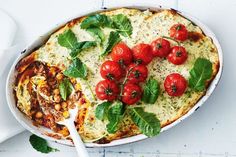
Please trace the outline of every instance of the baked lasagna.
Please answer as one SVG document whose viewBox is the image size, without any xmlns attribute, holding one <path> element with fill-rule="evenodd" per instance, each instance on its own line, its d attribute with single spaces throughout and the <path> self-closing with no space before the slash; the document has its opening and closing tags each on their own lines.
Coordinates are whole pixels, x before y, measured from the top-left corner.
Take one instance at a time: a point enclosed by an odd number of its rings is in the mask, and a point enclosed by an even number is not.
<svg viewBox="0 0 236 157">
<path fill-rule="evenodd" d="M 216 75 L 219 68 L 219 58 L 217 50 L 211 38 L 205 35 L 199 27 L 173 10 L 164 10 L 155 11 L 126 8 L 119 8 L 74 19 L 53 33 L 44 44 L 19 61 L 16 67 L 17 75 L 14 90 L 16 98 L 16 104 L 20 111 L 31 120 L 34 125 L 46 127 L 54 131 L 57 138 L 69 138 L 69 133 L 66 127 L 56 123 L 62 118 L 70 117 L 68 110 L 76 105 L 78 109 L 78 114 L 74 124 L 80 135 L 85 142 L 107 143 L 111 141 L 140 134 L 144 134 L 150 137 L 159 134 L 161 128 L 170 124 L 188 112 L 199 100 L 205 93 L 209 85 Z"/>
</svg>

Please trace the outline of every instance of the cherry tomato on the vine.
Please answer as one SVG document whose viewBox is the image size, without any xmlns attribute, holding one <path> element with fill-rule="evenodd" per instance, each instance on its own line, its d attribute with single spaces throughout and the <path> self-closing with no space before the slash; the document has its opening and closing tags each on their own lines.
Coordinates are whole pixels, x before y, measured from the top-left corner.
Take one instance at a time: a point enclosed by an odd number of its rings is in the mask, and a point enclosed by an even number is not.
<svg viewBox="0 0 236 157">
<path fill-rule="evenodd" d="M 123 89 L 122 100 L 125 104 L 130 105 L 131 105 L 139 101 L 141 97 L 142 93 L 141 87 L 138 85 L 136 84 L 128 83 L 126 84 L 125 84 Z"/>
<path fill-rule="evenodd" d="M 168 94 L 170 96 L 181 96 L 185 91 L 187 87 L 187 82 L 185 78 L 181 75 L 177 73 L 173 73 L 169 75 L 168 75 L 165 80 L 164 83 L 165 90 Z"/>
<path fill-rule="evenodd" d="M 152 61 L 153 57 L 152 53 L 152 49 L 150 45 L 142 43 L 140 44 L 139 44 L 135 46 L 132 48 L 134 61 L 138 63 L 140 63 L 146 65 Z"/>
<path fill-rule="evenodd" d="M 170 38 L 171 37 L 177 40 L 181 41 L 185 41 L 188 37 L 188 32 L 186 28 L 183 24 L 177 24 L 173 25 L 170 29 L 170 33 L 169 31 L 170 34 Z"/>
<path fill-rule="evenodd" d="M 134 63 L 132 64 L 130 64 L 127 69 L 128 76 L 127 76 L 129 84 L 130 83 L 135 83 L 144 82 L 146 79 L 148 75 L 148 70 L 146 66 L 144 65 L 138 65 Z"/>
<path fill-rule="evenodd" d="M 104 62 L 101 66 L 100 73 L 102 77 L 102 78 L 110 80 L 117 80 L 117 81 L 121 78 L 123 74 L 123 70 L 122 69 L 118 63 L 114 61 L 113 61 L 108 60 Z"/>
<path fill-rule="evenodd" d="M 168 40 L 161 38 L 159 38 L 153 41 L 152 42 L 151 44 L 153 56 L 162 57 L 166 57 L 170 52 L 170 42 Z"/>
<path fill-rule="evenodd" d="M 113 47 L 111 54 L 111 57 L 113 61 L 117 62 L 122 65 L 125 64 L 123 65 L 127 65 L 131 63 L 133 58 L 131 49 L 123 42 L 121 42 L 119 43 Z"/>
<path fill-rule="evenodd" d="M 167 57 L 168 61 L 176 65 L 178 65 L 182 64 L 187 60 L 188 56 L 188 55 L 185 48 L 181 46 L 175 46 L 173 47 L 172 47 L 171 51 Z"/>
<path fill-rule="evenodd" d="M 112 101 L 116 99 L 119 93 L 119 88 L 117 84 L 113 81 L 107 80 L 103 80 L 99 82 L 96 86 L 95 90 L 97 97 L 101 100 L 105 100 Z"/>
</svg>

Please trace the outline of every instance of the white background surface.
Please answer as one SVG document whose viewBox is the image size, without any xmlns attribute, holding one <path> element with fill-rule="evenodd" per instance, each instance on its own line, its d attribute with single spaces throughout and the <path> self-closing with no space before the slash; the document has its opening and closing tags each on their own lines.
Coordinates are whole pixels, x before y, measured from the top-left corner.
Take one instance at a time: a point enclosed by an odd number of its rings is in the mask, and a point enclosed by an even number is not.
<svg viewBox="0 0 236 157">
<path fill-rule="evenodd" d="M 223 76 L 218 87 L 213 94 L 203 106 L 189 118 L 185 120 L 177 126 L 163 133 L 157 137 L 136 143 L 111 148 L 89 149 L 92 157 L 183 157 L 215 157 L 227 157 L 236 156 L 236 47 L 236 0 L 183 0 L 170 0 L 156 0 L 156 4 L 163 4 L 178 7 L 178 9 L 187 12 L 196 17 L 211 28 L 218 38 L 222 46 L 224 57 L 224 68 Z M 57 23 L 69 17 L 75 16 L 78 12 L 83 11 L 100 8 L 102 5 L 102 0 L 24 0 L 0 0 L 0 7 L 9 13 L 16 21 L 19 27 L 17 37 L 15 43 L 23 42 L 27 43 L 46 31 Z M 30 134 L 29 132 L 25 132 L 5 142 L 0 145 L 0 157 L 24 157 L 27 155 L 37 157 L 77 157 L 76 153 L 73 148 L 59 145 L 54 143 L 49 143 L 53 146 L 61 150 L 59 152 L 46 155 L 37 152 L 32 149 L 28 141 Z M 110 4 L 116 4 L 115 0 L 105 0 L 104 6 Z M 121 0 L 125 3 L 136 4 L 137 1 Z"/>
</svg>

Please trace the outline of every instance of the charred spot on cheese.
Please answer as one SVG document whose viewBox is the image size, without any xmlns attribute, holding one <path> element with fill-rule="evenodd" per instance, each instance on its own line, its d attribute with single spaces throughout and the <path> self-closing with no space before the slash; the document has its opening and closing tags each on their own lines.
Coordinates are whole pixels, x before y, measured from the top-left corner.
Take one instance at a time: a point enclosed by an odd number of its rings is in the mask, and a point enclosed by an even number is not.
<svg viewBox="0 0 236 157">
<path fill-rule="evenodd" d="M 202 39 L 203 38 L 205 37 L 200 33 L 198 32 L 188 32 L 188 39 L 192 41 L 196 42 Z"/>
<path fill-rule="evenodd" d="M 18 73 L 17 80 L 15 84 L 16 88 L 17 107 L 37 124 L 50 128 L 65 137 L 64 139 L 70 139 L 66 130 L 63 126 L 56 125 L 54 117 L 49 114 L 43 114 L 43 118 L 39 119 L 34 117 L 37 111 L 43 112 L 38 101 L 46 101 L 42 102 L 49 108 L 57 106 L 60 112 L 66 111 L 67 107 L 74 103 L 79 105 L 79 112 L 75 123 L 78 132 L 85 142 L 107 143 L 117 139 L 136 135 L 141 133 L 138 127 L 134 124 L 129 115 L 125 115 L 120 124 L 119 130 L 113 134 L 109 134 L 106 129 L 106 125 L 109 121 L 102 121 L 95 118 L 95 108 L 103 101 L 93 100 L 90 89 L 88 88 L 87 83 L 90 85 L 93 92 L 97 83 L 102 79 L 99 70 L 101 65 L 105 60 L 110 59 L 110 55 L 100 59 L 101 47 L 97 46 L 90 49 L 86 50 L 77 57 L 85 64 L 88 70 L 87 82 L 80 78 L 76 79 L 68 78 L 72 84 L 77 94 L 76 101 L 72 101 L 73 97 L 69 97 L 68 100 L 64 101 L 57 97 L 54 100 L 54 95 L 59 91 L 54 91 L 58 86 L 60 80 L 64 78 L 63 71 L 68 68 L 71 62 L 70 51 L 58 44 L 57 36 L 70 28 L 75 34 L 79 41 L 95 41 L 94 37 L 90 35 L 87 31 L 80 28 L 80 24 L 86 16 L 72 20 L 52 34 L 46 43 L 29 55 L 24 58 L 17 64 L 16 69 Z M 217 73 L 219 68 L 219 59 L 216 47 L 211 39 L 203 33 L 201 29 L 191 21 L 185 18 L 174 10 L 160 10 L 156 11 L 121 8 L 102 12 L 100 13 L 111 17 L 119 14 L 123 14 L 129 18 L 133 28 L 132 35 L 128 37 L 121 36 L 122 40 L 131 48 L 137 44 L 142 43 L 149 43 L 158 38 L 164 36 L 169 36 L 169 30 L 171 26 L 177 23 L 184 24 L 189 32 L 187 40 L 181 43 L 186 49 L 188 53 L 188 58 L 183 65 L 176 66 L 170 63 L 165 59 L 156 57 L 148 66 L 149 76 L 153 77 L 161 84 L 163 84 L 165 77 L 171 73 L 178 72 L 186 78 L 189 78 L 189 72 L 193 65 L 195 60 L 199 57 L 204 57 L 213 63 L 213 79 Z M 156 102 L 152 105 L 146 105 L 141 102 L 145 111 L 154 113 L 161 123 L 162 127 L 167 126 L 185 114 L 204 96 L 205 92 L 195 92 L 188 89 L 182 96 L 177 98 L 168 96 L 164 91 L 164 86 L 160 85 L 160 94 Z M 111 28 L 101 28 L 107 39 L 111 31 Z M 176 44 L 173 40 L 169 40 L 172 46 Z M 210 84 L 211 80 L 207 83 Z"/>
</svg>

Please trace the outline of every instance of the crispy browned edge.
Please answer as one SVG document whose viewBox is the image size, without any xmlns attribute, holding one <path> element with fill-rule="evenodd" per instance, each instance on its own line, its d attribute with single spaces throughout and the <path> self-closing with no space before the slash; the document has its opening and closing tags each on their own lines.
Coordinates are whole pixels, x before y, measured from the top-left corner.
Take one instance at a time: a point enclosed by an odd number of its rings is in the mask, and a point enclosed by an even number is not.
<svg viewBox="0 0 236 157">
<path fill-rule="evenodd" d="M 42 45 L 35 48 L 32 51 L 29 55 L 37 49 L 43 45 L 47 42 L 51 35 L 59 31 L 65 27 L 66 26 L 68 26 L 70 28 L 74 25 L 86 18 L 88 15 L 92 15 L 90 14 L 87 15 L 75 18 L 67 22 L 63 25 L 58 28 L 49 35 L 48 36 L 48 37 Z M 194 103 L 193 103 L 185 110 L 180 114 L 173 119 L 169 121 L 168 121 L 164 124 L 162 124 L 162 128 L 174 122 L 187 113 L 201 100 L 201 98 L 205 96 L 206 92 L 205 93 L 204 92 L 200 98 Z M 180 16 L 190 21 L 196 26 L 197 26 L 196 24 L 189 19 L 178 13 L 178 11 L 173 9 L 163 9 L 161 8 L 157 10 L 152 10 L 150 7 L 150 11 L 153 13 L 159 13 L 163 11 L 164 10 L 168 10 L 171 14 Z M 213 81 L 219 70 L 220 65 L 219 58 L 219 54 L 218 56 L 218 61 L 216 65 L 215 63 L 215 73 L 213 73 L 212 77 L 207 83 L 207 88 L 209 87 L 212 81 Z M 149 8 L 144 9 L 144 10 L 130 7 L 119 7 L 121 8 L 116 8 L 102 11 L 96 12 L 99 13 L 103 13 L 110 12 L 124 8 L 125 9 L 132 9 L 142 11 L 144 11 L 145 10 Z M 127 137 L 138 135 L 136 134 L 134 135 L 128 135 L 130 136 L 123 135 L 119 137 L 120 136 L 115 136 L 115 139 L 112 140 L 123 138 L 124 136 Z M 19 63 L 25 58 L 23 58 L 17 63 Z M 204 36 L 206 36 L 204 32 L 202 31 Z M 211 40 L 214 45 L 212 38 Z M 107 141 L 105 143 L 109 142 L 111 141 Z M 198 109 L 197 107 L 196 111 Z M 92 14 L 94 14 L 93 12 Z"/>
</svg>

